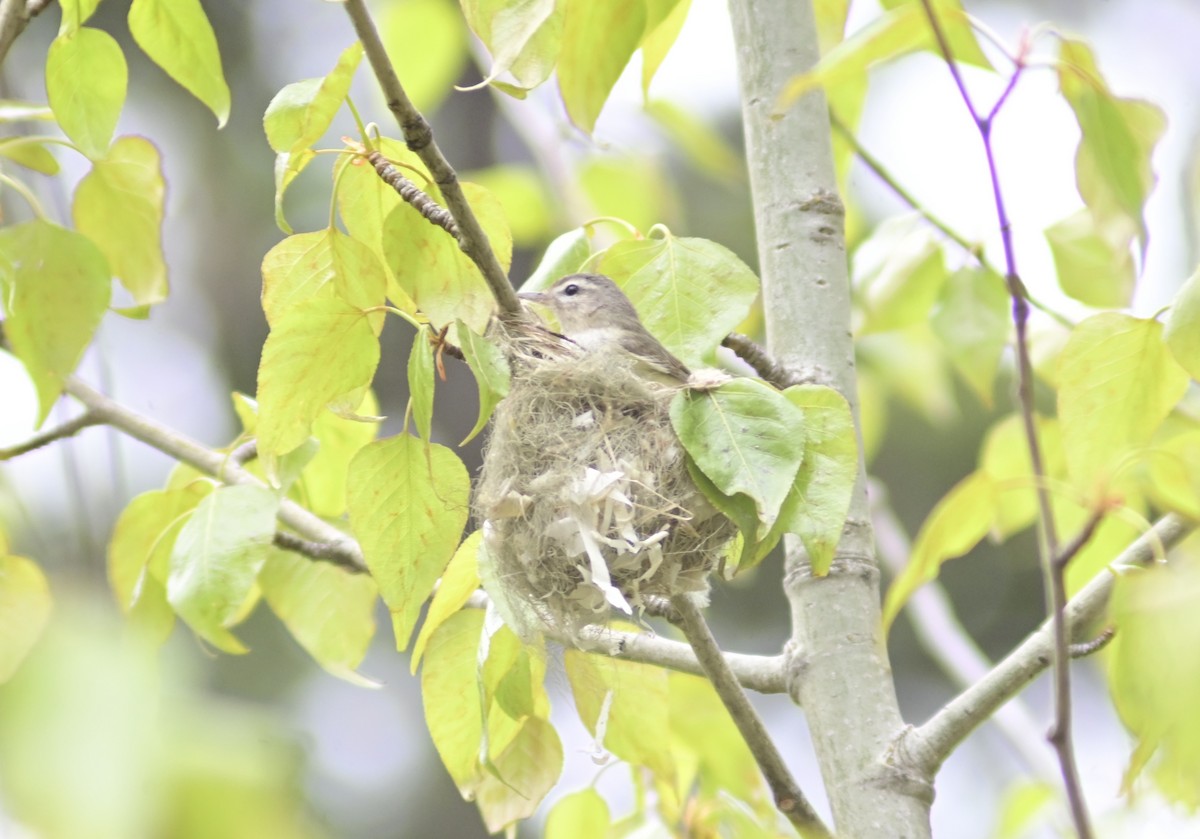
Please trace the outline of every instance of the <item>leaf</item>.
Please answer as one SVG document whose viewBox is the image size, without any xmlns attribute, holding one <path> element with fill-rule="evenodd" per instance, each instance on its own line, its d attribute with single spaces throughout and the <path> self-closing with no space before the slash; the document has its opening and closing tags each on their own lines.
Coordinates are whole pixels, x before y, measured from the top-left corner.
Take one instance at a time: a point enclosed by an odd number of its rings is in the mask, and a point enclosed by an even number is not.
<svg viewBox="0 0 1200 839">
<path fill-rule="evenodd" d="M 557 68 L 560 93 L 571 121 L 589 135 L 610 92 L 641 41 L 645 25 L 646 9 L 644 0 L 611 0 L 601 3 L 584 0 L 568 0 L 562 35 L 562 46 Z"/>
<path fill-rule="evenodd" d="M 488 833 L 497 833 L 534 814 L 544 798 L 557 782 L 563 766 L 562 745 L 555 729 L 548 720 L 533 716 L 525 719 L 515 738 L 492 761 L 492 772 L 482 777 L 476 793 L 476 800 Z"/>
<path fill-rule="evenodd" d="M 964 268 L 951 275 L 942 287 L 931 318 L 932 330 L 947 351 L 947 356 L 955 370 L 986 407 L 992 406 L 996 374 L 1011 330 L 1010 299 L 1001 276 L 982 268 Z"/>
<path fill-rule="evenodd" d="M 913 546 L 908 564 L 889 588 L 884 600 L 882 620 L 885 634 L 900 611 L 916 589 L 936 578 L 943 563 L 968 553 L 986 536 L 991 525 L 995 488 L 985 472 L 975 471 L 959 482 L 937 503 L 921 527 Z"/>
<path fill-rule="evenodd" d="M 947 279 L 944 256 L 938 243 L 926 226 L 914 227 L 914 216 L 902 216 L 880 226 L 872 237 L 872 248 L 884 248 L 886 255 L 879 265 L 863 274 L 856 282 L 867 314 L 858 333 L 864 335 L 901 329 L 925 322 Z"/>
<path fill-rule="evenodd" d="M 34 121 L 54 121 L 53 111 L 47 106 L 20 100 L 0 99 L 0 124 L 13 122 Z"/>
<path fill-rule="evenodd" d="M 764 795 L 763 783 L 756 763 L 731 717 L 708 679 L 672 671 L 668 674 L 670 727 L 673 752 L 686 754 L 697 763 L 697 781 L 703 794 L 716 795 L 719 789 L 743 801 L 751 801 Z M 677 758 L 677 764 L 688 761 Z"/>
<path fill-rule="evenodd" d="M 273 540 L 278 499 L 270 490 L 256 485 L 219 487 L 202 500 L 176 539 L 170 557 L 170 572 L 167 582 L 168 600 L 182 619 L 201 637 L 226 652 L 241 653 L 247 650 L 227 629 L 237 618 L 250 595 Z"/>
<path fill-rule="evenodd" d="M 548 288 L 558 279 L 569 274 L 578 273 L 590 254 L 590 247 L 587 234 L 584 228 L 575 228 L 557 236 L 547 247 L 540 262 L 528 279 L 522 284 L 519 290 L 523 292 L 543 291 Z"/>
<path fill-rule="evenodd" d="M 435 110 L 445 98 L 462 72 L 469 55 L 467 39 L 461 19 L 453 5 L 442 0 L 407 0 L 402 3 L 392 3 L 381 8 L 378 18 L 379 31 L 389 58 L 410 99 L 419 110 L 427 114 Z"/>
<path fill-rule="evenodd" d="M 647 103 L 645 110 L 665 132 L 671 141 L 697 170 L 722 183 L 731 185 L 744 183 L 745 175 L 742 159 L 720 132 L 688 111 L 668 101 L 661 100 Z M 680 0 L 678 8 L 685 6 L 691 0 Z"/>
<path fill-rule="evenodd" d="M 379 684 L 354 672 L 365 656 L 375 632 L 374 608 L 378 594 L 377 587 L 369 575 L 351 573 L 330 563 L 317 561 L 275 548 L 269 554 L 258 578 L 262 593 L 269 606 L 300 645 L 329 673 L 359 686 L 377 688 Z"/>
<path fill-rule="evenodd" d="M 49 104 L 61 128 L 88 158 L 97 160 L 106 156 L 126 95 L 128 72 L 121 48 L 113 37 L 101 30 L 84 27 L 57 37 L 50 46 L 46 66 L 46 85 Z"/>
<path fill-rule="evenodd" d="M 274 169 L 275 190 L 274 209 L 276 226 L 285 234 L 291 235 L 294 231 L 287 221 L 284 208 L 284 196 L 289 186 L 316 157 L 316 153 L 310 149 L 303 149 L 293 154 L 285 152 L 277 154 Z"/>
<path fill-rule="evenodd" d="M 102 0 L 64 0 L 61 4 L 63 12 L 60 27 L 60 34 L 74 32 L 90 18 Z"/>
<path fill-rule="evenodd" d="M 648 97 L 650 84 L 670 49 L 675 42 L 684 24 L 691 4 L 691 0 L 646 0 L 647 16 L 645 33 L 639 46 L 643 52 L 642 85 L 643 96 Z"/>
<path fill-rule="evenodd" d="M 1100 313 L 1080 323 L 1072 332 L 1059 360 L 1058 412 L 1069 474 L 1074 484 L 1089 494 L 1103 490 L 1129 450 L 1146 442 L 1188 388 L 1188 376 L 1173 359 L 1162 341 L 1162 325 L 1153 320 L 1143 320 L 1117 313 Z"/>
<path fill-rule="evenodd" d="M 803 459 L 787 499 L 781 509 L 778 524 L 783 530 L 799 535 L 810 558 L 814 574 L 821 577 L 829 571 L 845 524 L 858 472 L 858 447 L 850 407 L 840 393 L 828 387 L 806 385 L 789 387 L 783 395 L 802 412 L 804 449 Z"/>
<path fill-rule="evenodd" d="M 57 160 L 44 143 L 21 136 L 0 139 L 0 156 L 11 160 L 27 168 L 40 173 L 53 176 L 59 172 L 60 168 Z"/>
<path fill-rule="evenodd" d="M 478 758 L 483 731 L 483 719 L 476 679 L 476 656 L 483 624 L 483 611 L 478 609 L 457 611 L 432 633 L 421 674 L 421 692 L 426 723 L 432 740 L 441 760 L 460 792 L 465 796 L 473 794 L 477 781 Z"/>
<path fill-rule="evenodd" d="M 262 266 L 263 280 L 263 307 L 269 324 L 275 326 L 286 309 L 313 297 L 339 297 L 344 301 L 363 310 L 381 306 L 386 298 L 387 276 L 382 264 L 369 247 L 334 228 L 290 236 L 275 245 L 264 258 Z M 383 312 L 370 314 L 375 335 L 382 330 Z"/>
<path fill-rule="evenodd" d="M 40 638 L 50 618 L 52 602 L 48 583 L 44 574 L 36 563 L 24 557 L 0 554 L 0 684 L 8 681 Z"/>
<path fill-rule="evenodd" d="M 670 409 L 672 426 L 690 457 L 726 496 L 744 493 L 756 502 L 760 536 L 765 535 L 773 525 L 791 488 L 804 452 L 804 414 L 783 395 L 763 383 L 749 379 L 734 379 L 715 390 L 706 392 L 682 391 L 673 399 Z"/>
<path fill-rule="evenodd" d="M 264 346 L 258 374 L 258 396 L 259 410 L 258 439 L 260 455 L 281 455 L 299 446 L 309 436 L 313 422 L 328 405 L 356 406 L 372 380 L 379 360 L 379 343 L 368 316 L 342 300 L 317 297 L 289 308 L 269 334 Z"/>
<path fill-rule="evenodd" d="M 997 421 L 986 433 L 980 453 L 979 470 L 987 475 L 995 490 L 992 533 L 998 539 L 1004 539 L 1032 525 L 1039 514 L 1035 479 L 1023 420 L 1019 414 L 1012 414 Z M 1039 442 L 1044 473 L 1050 479 L 1062 479 L 1066 473 L 1058 420 L 1034 415 L 1035 427 Z"/>
<path fill-rule="evenodd" d="M 543 244 L 551 231 L 552 221 L 551 200 L 547 192 L 543 177 L 533 167 L 525 165 L 499 164 L 480 170 L 475 170 L 464 175 L 465 179 L 478 185 L 494 195 L 502 208 L 510 228 L 514 244 L 527 247 L 534 247 Z"/>
<path fill-rule="evenodd" d="M 419 437 L 427 441 L 431 440 L 434 394 L 434 367 L 433 348 L 428 330 L 422 328 L 417 330 L 414 336 L 414 342 L 408 359 L 407 376 L 412 416 Z"/>
<path fill-rule="evenodd" d="M 462 0 L 461 4 L 467 23 L 492 55 L 492 68 L 480 85 L 489 84 L 509 71 L 525 89 L 532 88 L 546 80 L 554 66 L 560 50 L 563 20 L 568 0 L 522 0 L 514 3 L 503 0 Z"/>
<path fill-rule="evenodd" d="M 6 314 L 5 331 L 15 355 L 22 361 L 37 389 L 40 407 L 37 424 L 42 424 L 63 388 L 65 379 L 75 370 L 108 305 L 111 292 L 110 272 L 104 256 L 87 237 L 42 220 L 36 220 L 0 229 L 0 297 Z"/>
<path fill-rule="evenodd" d="M 426 618 L 415 642 L 410 660 L 410 672 L 415 674 L 427 644 L 434 631 L 464 606 L 480 585 L 478 569 L 478 553 L 482 538 L 482 530 L 473 532 L 461 543 L 443 573 L 427 612 Z"/>
<path fill-rule="evenodd" d="M 747 316 L 759 290 L 758 278 L 735 254 L 717 243 L 705 239 L 678 238 L 665 231 L 659 238 L 618 242 L 605 251 L 598 267 L 622 289 L 638 311 L 646 328 L 688 366 L 702 366 L 722 340 Z"/>
<path fill-rule="evenodd" d="M 76 228 L 95 243 L 107 260 L 112 272 L 129 292 L 138 306 L 148 306 L 164 301 L 167 295 L 167 271 L 162 248 L 162 230 L 165 186 L 159 153 L 155 146 L 145 138 L 129 136 L 118 138 L 104 159 L 95 162 L 90 172 L 80 182 L 75 192 L 72 213 Z"/>
<path fill-rule="evenodd" d="M 468 517 L 470 481 L 466 468 L 451 450 L 436 444 L 425 444 L 406 433 L 365 446 L 350 463 L 346 497 L 352 526 L 361 545 L 368 566 L 392 615 L 398 650 L 406 649 L 422 605 L 453 555 Z"/>
<path fill-rule="evenodd" d="M 1053 786 L 1045 781 L 1027 780 L 1017 782 L 1006 790 L 1001 801 L 996 826 L 992 835 L 996 839 L 1022 839 L 1030 834 L 1031 829 L 1039 822 L 1047 819 L 1049 806 L 1055 803 L 1058 798 L 1057 792 Z"/>
<path fill-rule="evenodd" d="M 597 751 L 608 751 L 634 766 L 645 766 L 661 779 L 672 779 L 675 773 L 675 763 L 671 753 L 668 707 L 669 699 L 667 672 L 656 666 L 590 654 L 575 650 L 564 650 L 563 659 L 580 719 L 597 741 L 594 747 Z"/>
<path fill-rule="evenodd" d="M 212 27 L 199 0 L 133 0 L 128 18 L 131 34 L 143 51 L 172 78 L 208 107 L 218 119 L 218 127 L 224 127 L 230 112 L 230 92 L 224 76 L 217 40 Z"/>
<path fill-rule="evenodd" d="M 502 398 L 508 394 L 511 374 L 508 362 L 500 349 L 485 338 L 476 334 L 460 319 L 456 323 L 456 335 L 466 361 L 476 379 L 480 407 L 476 424 L 459 446 L 464 445 L 475 437 L 486 425 L 495 407 Z"/>
<path fill-rule="evenodd" d="M 1131 246 L 1137 228 L 1127 219 L 1121 216 L 1102 221 L 1087 209 L 1083 209 L 1045 229 L 1045 236 L 1050 246 L 1060 287 L 1071 297 L 1095 308 L 1124 308 L 1131 302 L 1136 279 L 1136 273 Z"/>
<path fill-rule="evenodd" d="M 1146 491 L 1160 508 L 1173 511 L 1193 520 L 1200 520 L 1200 430 L 1192 430 L 1172 437 L 1154 450 L 1148 459 L 1148 479 L 1145 483 Z"/>
<path fill-rule="evenodd" d="M 367 422 L 348 416 L 339 416 L 331 412 L 320 413 L 312 426 L 313 437 L 319 445 L 313 458 L 301 476 L 299 486 L 300 496 L 308 508 L 322 517 L 339 518 L 345 511 L 345 490 L 348 465 L 354 454 L 374 440 L 379 426 L 374 422 Z M 378 401 L 369 389 L 362 402 L 353 408 L 354 414 L 363 417 L 375 417 L 379 411 Z"/>
<path fill-rule="evenodd" d="M 741 571 L 752 567 L 773 549 L 781 535 L 777 526 L 761 540 L 759 536 L 760 525 L 756 503 L 750 496 L 743 493 L 728 495 L 722 492 L 690 457 L 685 461 L 689 476 L 701 493 L 719 512 L 727 517 L 739 528 L 740 546 L 735 545 L 736 552 L 736 570 Z"/>
<path fill-rule="evenodd" d="M 543 839 L 605 839 L 609 834 L 611 818 L 607 802 L 595 789 L 586 788 L 564 796 L 557 801 L 547 814 Z"/>
<path fill-rule="evenodd" d="M 1200 381 L 1200 269 L 1197 269 L 1176 294 L 1166 321 L 1164 332 L 1164 341 L 1175 359 L 1189 374 L 1195 380 Z"/>
<path fill-rule="evenodd" d="M 362 58 L 362 46 L 356 42 L 342 53 L 334 69 L 325 77 L 292 83 L 283 88 L 271 101 L 264 116 L 264 129 L 271 148 L 278 153 L 295 154 L 309 148 L 325 134 L 346 96 L 355 72 Z"/>
<path fill-rule="evenodd" d="M 679 214 L 679 200 L 676 188 L 665 174 L 658 162 L 644 155 L 627 154 L 591 155 L 576 171 L 576 178 L 589 203 L 593 216 L 615 218 L 626 222 L 637 230 L 645 230 L 665 218 L 670 218 Z M 613 229 L 626 236 L 630 236 L 614 224 Z"/>
<path fill-rule="evenodd" d="M 1151 155 L 1167 124 L 1160 108 L 1142 100 L 1118 98 L 1112 94 L 1097 67 L 1090 46 L 1079 40 L 1061 37 L 1058 70 L 1060 91 L 1071 107 L 1080 126 L 1081 138 L 1076 158 L 1077 184 L 1086 204 L 1101 219 L 1116 213 L 1123 214 L 1136 225 L 1143 250 L 1148 234 L 1144 218 L 1144 204 L 1156 181 L 1151 166 Z"/>
</svg>

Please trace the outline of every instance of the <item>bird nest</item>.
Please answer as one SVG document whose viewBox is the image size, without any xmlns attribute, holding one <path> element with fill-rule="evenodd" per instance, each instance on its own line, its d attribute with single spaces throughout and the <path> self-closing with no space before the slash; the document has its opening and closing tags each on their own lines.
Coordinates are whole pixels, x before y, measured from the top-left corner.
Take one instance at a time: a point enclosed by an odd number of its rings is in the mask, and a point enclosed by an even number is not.
<svg viewBox="0 0 1200 839">
<path fill-rule="evenodd" d="M 675 390 L 651 384 L 634 372 L 632 359 L 621 353 L 588 352 L 524 321 L 494 325 L 492 336 L 503 348 L 513 368 L 509 394 L 497 407 L 474 500 L 475 513 L 485 534 L 482 572 L 485 584 L 507 621 L 524 636 L 545 628 L 569 636 L 588 624 L 606 622 L 612 610 L 637 614 L 652 596 L 668 597 L 680 593 L 708 594 L 708 576 L 737 530 L 704 499 L 688 475 L 684 452 L 670 424 L 669 406 Z"/>
</svg>

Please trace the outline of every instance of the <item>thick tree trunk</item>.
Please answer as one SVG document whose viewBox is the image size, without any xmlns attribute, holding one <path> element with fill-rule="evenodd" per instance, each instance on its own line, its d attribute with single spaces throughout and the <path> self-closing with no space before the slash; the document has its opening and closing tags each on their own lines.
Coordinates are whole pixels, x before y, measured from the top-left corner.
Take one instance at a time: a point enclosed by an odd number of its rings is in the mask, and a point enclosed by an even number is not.
<svg viewBox="0 0 1200 839">
<path fill-rule="evenodd" d="M 858 414 L 842 204 L 836 190 L 826 99 L 821 92 L 811 93 L 780 117 L 774 113 L 778 94 L 789 79 L 812 67 L 819 57 L 812 0 L 729 0 L 738 56 L 749 171 L 753 195 L 768 344 L 776 358 L 817 382 L 837 388 Z M 880 624 L 879 579 L 867 506 L 865 475 L 862 467 L 837 557 L 827 578 L 815 578 L 798 539 L 786 544 L 785 587 L 792 608 L 793 632 L 789 646 L 791 695 L 805 710 L 839 836 L 849 839 L 917 839 L 928 836 L 932 788 L 919 778 L 905 776 L 888 765 L 889 750 L 903 728 Z"/>
</svg>

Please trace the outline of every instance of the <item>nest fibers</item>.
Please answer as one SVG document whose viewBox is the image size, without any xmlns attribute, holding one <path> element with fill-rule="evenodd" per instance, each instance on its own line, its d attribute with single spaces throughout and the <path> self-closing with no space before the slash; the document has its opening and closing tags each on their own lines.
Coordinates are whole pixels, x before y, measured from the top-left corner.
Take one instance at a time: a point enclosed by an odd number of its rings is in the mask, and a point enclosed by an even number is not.
<svg viewBox="0 0 1200 839">
<path fill-rule="evenodd" d="M 632 359 L 622 353 L 588 352 L 524 321 L 496 324 L 492 335 L 505 351 L 513 368 L 509 394 L 497 407 L 473 506 L 485 536 L 480 570 L 486 587 L 505 620 L 524 637 L 544 628 L 570 635 L 585 625 L 605 622 L 613 608 L 627 614 L 642 610 L 648 597 L 683 593 L 708 594 L 708 576 L 737 530 L 708 504 L 688 476 L 684 453 L 668 419 L 673 390 L 647 382 L 633 371 Z"/>
</svg>

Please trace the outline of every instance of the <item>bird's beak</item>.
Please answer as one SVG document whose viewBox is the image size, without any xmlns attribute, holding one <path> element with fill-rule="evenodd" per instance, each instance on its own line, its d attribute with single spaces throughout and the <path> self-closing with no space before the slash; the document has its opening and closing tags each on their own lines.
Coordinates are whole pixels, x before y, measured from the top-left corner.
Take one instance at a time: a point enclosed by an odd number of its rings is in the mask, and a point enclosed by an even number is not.
<svg viewBox="0 0 1200 839">
<path fill-rule="evenodd" d="M 522 292 L 517 295 L 520 299 L 526 300 L 543 305 L 549 305 L 549 295 L 543 292 Z"/>
</svg>

